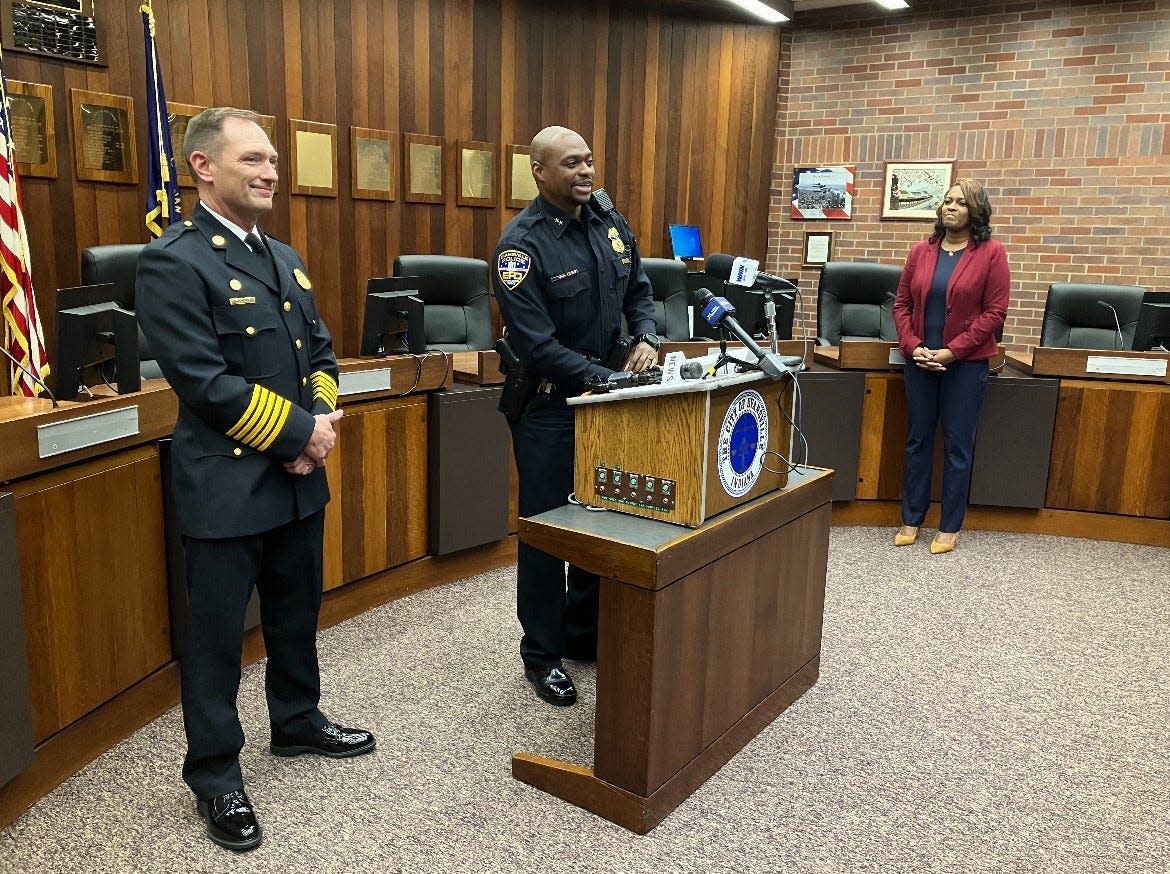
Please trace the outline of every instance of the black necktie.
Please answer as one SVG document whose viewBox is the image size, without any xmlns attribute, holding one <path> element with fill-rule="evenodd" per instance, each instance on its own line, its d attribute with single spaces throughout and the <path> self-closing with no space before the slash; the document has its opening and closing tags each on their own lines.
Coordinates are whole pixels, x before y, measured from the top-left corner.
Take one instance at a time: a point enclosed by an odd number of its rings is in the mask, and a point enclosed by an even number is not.
<svg viewBox="0 0 1170 874">
<path fill-rule="evenodd" d="M 271 280 L 274 285 L 276 285 L 276 272 L 270 251 L 257 233 L 251 232 L 246 235 L 245 240 L 265 272 L 265 276 Z"/>
</svg>

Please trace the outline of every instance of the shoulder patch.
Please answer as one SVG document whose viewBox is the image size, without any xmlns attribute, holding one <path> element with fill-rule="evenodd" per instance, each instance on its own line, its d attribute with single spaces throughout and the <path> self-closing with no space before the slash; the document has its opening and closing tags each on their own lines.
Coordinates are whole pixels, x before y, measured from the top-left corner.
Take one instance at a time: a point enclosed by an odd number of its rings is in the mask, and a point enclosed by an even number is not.
<svg viewBox="0 0 1170 874">
<path fill-rule="evenodd" d="M 497 271 L 501 282 L 509 291 L 513 290 L 521 284 L 529 273 L 532 263 L 532 257 L 525 252 L 515 249 L 508 249 L 499 253 L 497 260 Z"/>
</svg>

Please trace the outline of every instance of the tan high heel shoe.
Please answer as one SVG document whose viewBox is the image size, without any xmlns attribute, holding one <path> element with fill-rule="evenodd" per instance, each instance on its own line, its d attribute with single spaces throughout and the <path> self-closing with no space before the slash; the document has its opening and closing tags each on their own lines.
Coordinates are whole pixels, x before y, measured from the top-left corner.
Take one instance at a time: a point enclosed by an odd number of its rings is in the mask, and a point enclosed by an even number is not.
<svg viewBox="0 0 1170 874">
<path fill-rule="evenodd" d="M 943 554 L 951 552 L 954 548 L 957 542 L 958 533 L 948 533 L 940 532 L 935 535 L 930 545 L 930 552 L 935 555 Z M 949 537 L 949 540 L 943 540 L 944 537 Z"/>
<path fill-rule="evenodd" d="M 895 534 L 894 541 L 894 546 L 899 547 L 910 545 L 916 542 L 918 534 L 918 528 L 911 526 L 904 526 Z"/>
</svg>

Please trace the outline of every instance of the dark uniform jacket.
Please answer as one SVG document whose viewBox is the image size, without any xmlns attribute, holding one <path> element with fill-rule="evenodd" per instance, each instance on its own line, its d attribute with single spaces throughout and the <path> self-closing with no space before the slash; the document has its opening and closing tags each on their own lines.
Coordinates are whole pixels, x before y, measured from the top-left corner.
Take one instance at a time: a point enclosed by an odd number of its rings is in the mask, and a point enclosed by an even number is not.
<svg viewBox="0 0 1170 874">
<path fill-rule="evenodd" d="M 613 371 L 597 363 L 605 358 L 619 333 L 623 313 L 634 336 L 656 331 L 651 286 L 642 268 L 636 241 L 627 221 L 615 210 L 605 211 L 592 200 L 582 207 L 580 223 L 576 223 L 539 194 L 505 229 L 496 250 L 492 274 L 494 289 L 514 352 L 529 371 L 554 383 L 564 395 L 578 393 L 589 376 L 608 377 Z"/>
<path fill-rule="evenodd" d="M 320 318 L 303 261 L 291 247 L 267 237 L 277 276 L 275 285 L 266 264 L 205 208 L 198 207 L 191 220 L 172 224 L 164 235 L 144 248 L 138 264 L 136 299 L 138 319 L 162 370 L 181 401 L 173 442 L 173 485 L 181 533 L 205 540 L 241 536 L 267 531 L 320 510 L 330 498 L 324 469 L 303 477 L 287 473 L 281 463 L 297 458 L 312 434 L 315 414 L 331 412 L 336 406 L 338 372 L 330 336 Z"/>
</svg>

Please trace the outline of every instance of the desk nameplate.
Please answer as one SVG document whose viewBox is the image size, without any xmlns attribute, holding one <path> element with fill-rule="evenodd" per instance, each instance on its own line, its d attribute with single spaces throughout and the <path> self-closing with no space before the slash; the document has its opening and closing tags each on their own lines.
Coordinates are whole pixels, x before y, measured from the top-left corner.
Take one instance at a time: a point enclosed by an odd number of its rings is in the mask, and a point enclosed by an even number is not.
<svg viewBox="0 0 1170 874">
<path fill-rule="evenodd" d="M 343 397 L 370 392 L 383 391 L 390 391 L 392 387 L 392 367 L 382 367 L 373 369 L 344 372 L 339 373 L 338 388 L 338 396 Z"/>
<path fill-rule="evenodd" d="M 139 412 L 138 404 L 111 410 L 37 426 L 38 456 L 42 459 L 135 436 L 140 433 Z"/>
<path fill-rule="evenodd" d="M 1167 360 L 1137 357 L 1121 357 L 1094 355 L 1086 358 L 1086 373 L 1095 373 L 1113 375 L 1124 375 L 1154 377 L 1165 377 L 1167 373 Z"/>
<path fill-rule="evenodd" d="M 1026 354 L 1016 357 L 1016 363 L 1027 372 L 1030 364 L 1030 371 L 1033 375 L 1080 379 L 1093 379 L 1170 384 L 1170 354 L 1158 352 L 1135 352 L 1123 350 L 1115 351 L 1057 347 L 1033 347 L 1030 362 Z"/>
</svg>

